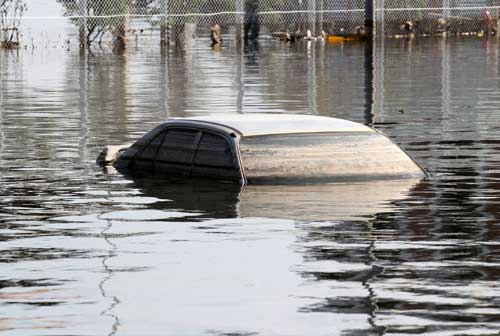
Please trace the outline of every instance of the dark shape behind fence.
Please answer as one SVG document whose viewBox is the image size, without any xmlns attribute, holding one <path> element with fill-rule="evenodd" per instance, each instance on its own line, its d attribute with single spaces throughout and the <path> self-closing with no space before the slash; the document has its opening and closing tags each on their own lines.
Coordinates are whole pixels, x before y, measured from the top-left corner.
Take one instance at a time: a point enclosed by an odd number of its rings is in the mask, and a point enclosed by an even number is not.
<svg viewBox="0 0 500 336">
<path fill-rule="evenodd" d="M 255 40 L 259 37 L 260 29 L 260 22 L 258 14 L 259 4 L 259 0 L 247 0 L 245 3 L 244 31 L 244 37 L 245 41 Z"/>
</svg>

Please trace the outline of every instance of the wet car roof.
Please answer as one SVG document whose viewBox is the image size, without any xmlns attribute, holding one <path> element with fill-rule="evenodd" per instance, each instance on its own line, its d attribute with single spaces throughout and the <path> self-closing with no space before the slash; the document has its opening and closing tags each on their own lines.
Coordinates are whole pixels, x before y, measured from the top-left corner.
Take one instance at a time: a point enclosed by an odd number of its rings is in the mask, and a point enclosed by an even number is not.
<svg viewBox="0 0 500 336">
<path fill-rule="evenodd" d="M 374 130 L 366 126 L 353 122 L 345 120 L 328 117 L 304 115 L 282 114 L 254 114 L 226 114 L 172 119 L 175 120 L 201 122 L 225 126 L 237 131 L 244 136 L 253 136 L 275 134 L 308 133 L 343 132 L 375 132 Z"/>
</svg>

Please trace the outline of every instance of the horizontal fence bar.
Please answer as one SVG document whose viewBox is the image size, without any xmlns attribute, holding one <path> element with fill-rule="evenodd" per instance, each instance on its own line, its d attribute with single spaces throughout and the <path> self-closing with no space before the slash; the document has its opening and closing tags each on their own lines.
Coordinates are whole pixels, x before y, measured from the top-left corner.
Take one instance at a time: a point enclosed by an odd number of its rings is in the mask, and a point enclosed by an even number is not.
<svg viewBox="0 0 500 336">
<path fill-rule="evenodd" d="M 30 16 L 22 17 L 21 20 L 60 20 L 73 19 L 88 18 L 105 19 L 120 18 L 124 17 L 129 18 L 161 18 L 166 16 L 174 18 L 179 17 L 206 17 L 226 15 L 244 15 L 246 12 L 228 11 L 222 11 L 224 12 L 204 13 L 167 14 L 124 14 L 102 15 L 76 16 Z M 378 8 L 374 10 L 377 12 L 394 12 L 417 11 L 448 11 L 489 10 L 493 10 L 500 9 L 500 6 L 476 6 L 474 7 L 422 7 L 400 8 Z M 266 11 L 258 12 L 255 14 L 262 15 L 287 14 L 312 14 L 316 13 L 320 14 L 337 13 L 356 13 L 365 12 L 364 8 L 358 9 L 326 10 L 304 10 L 282 11 Z M 19 19 L 19 17 L 4 17 L 4 19 Z"/>
<path fill-rule="evenodd" d="M 500 6 L 476 6 L 474 7 L 432 7 L 434 8 L 428 7 L 423 7 L 401 8 L 391 8 L 377 9 L 377 11 L 386 11 L 390 12 L 399 11 L 416 11 L 420 10 L 433 11 L 440 10 L 438 11 L 465 10 L 481 10 L 500 9 Z"/>
<path fill-rule="evenodd" d="M 228 11 L 223 12 L 207 13 L 195 13 L 173 14 L 129 14 L 98 15 L 80 16 L 48 16 L 44 17 L 32 16 L 22 17 L 21 20 L 35 20 L 52 19 L 56 20 L 65 19 L 78 19 L 83 17 L 90 18 L 120 18 L 124 17 L 131 18 L 139 18 L 162 17 L 168 16 L 169 17 L 203 17 L 208 16 L 231 15 L 244 15 L 246 12 Z M 305 10 L 283 11 L 270 11 L 258 12 L 255 14 L 262 15 L 285 14 L 298 14 L 302 13 L 306 14 L 321 13 L 341 13 L 360 12 L 364 12 L 364 9 L 351 9 L 347 10 L 319 10 L 315 11 Z M 17 17 L 5 17 L 5 19 L 20 19 Z"/>
<path fill-rule="evenodd" d="M 219 12 L 217 13 L 198 13 L 176 14 L 124 14 L 102 15 L 76 16 L 63 16 L 41 17 L 36 17 L 32 16 L 28 17 L 22 17 L 21 20 L 37 20 L 52 19 L 56 20 L 73 19 L 78 19 L 83 17 L 88 18 L 108 19 L 117 18 L 152 18 L 157 17 L 159 18 L 167 16 L 170 17 L 201 17 L 208 16 L 229 15 L 233 15 L 237 14 L 242 15 L 246 13 L 242 12 Z M 7 19 L 19 19 L 19 17 L 4 17 Z"/>
</svg>

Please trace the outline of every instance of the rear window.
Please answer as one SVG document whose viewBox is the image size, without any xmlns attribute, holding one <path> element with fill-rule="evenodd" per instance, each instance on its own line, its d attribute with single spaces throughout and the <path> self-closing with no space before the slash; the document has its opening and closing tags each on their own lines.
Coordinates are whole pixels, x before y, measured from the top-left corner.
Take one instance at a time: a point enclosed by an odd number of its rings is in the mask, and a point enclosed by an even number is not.
<svg viewBox="0 0 500 336">
<path fill-rule="evenodd" d="M 405 177 L 409 175 L 422 175 L 421 169 L 402 150 L 383 135 L 375 132 L 340 132 L 336 133 L 302 134 L 269 135 L 242 138 L 240 144 L 242 163 L 245 175 L 250 182 L 285 179 L 335 178 L 339 180 L 364 179 L 378 177 Z"/>
</svg>

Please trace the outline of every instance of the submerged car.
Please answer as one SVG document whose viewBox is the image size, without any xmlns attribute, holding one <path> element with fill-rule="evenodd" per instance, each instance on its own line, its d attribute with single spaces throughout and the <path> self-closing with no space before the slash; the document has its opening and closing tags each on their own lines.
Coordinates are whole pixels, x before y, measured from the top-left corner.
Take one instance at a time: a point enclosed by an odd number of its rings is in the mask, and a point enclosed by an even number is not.
<svg viewBox="0 0 500 336">
<path fill-rule="evenodd" d="M 112 165 L 120 172 L 129 174 L 194 177 L 200 177 L 249 184 L 292 182 L 312 182 L 325 181 L 332 182 L 389 179 L 422 178 L 428 176 L 424 170 L 413 158 L 380 132 L 361 124 L 341 119 L 317 116 L 277 114 L 232 114 L 170 119 L 153 129 L 132 145 L 108 146 L 99 157 L 98 162 L 104 165 Z"/>
</svg>

